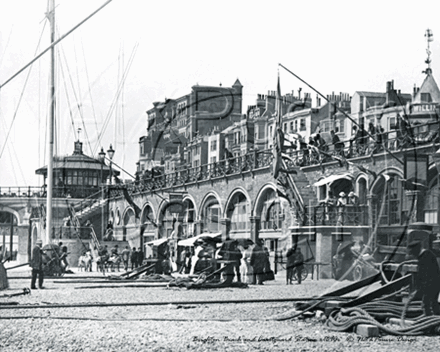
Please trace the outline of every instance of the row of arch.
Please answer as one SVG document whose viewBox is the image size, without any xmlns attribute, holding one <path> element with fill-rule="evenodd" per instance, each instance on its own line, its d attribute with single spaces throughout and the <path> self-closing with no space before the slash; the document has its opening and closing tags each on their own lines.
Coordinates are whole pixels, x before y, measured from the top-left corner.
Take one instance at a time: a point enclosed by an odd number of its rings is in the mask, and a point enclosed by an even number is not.
<svg viewBox="0 0 440 352">
<path fill-rule="evenodd" d="M 272 183 L 266 183 L 259 191 L 255 199 L 242 187 L 238 187 L 231 192 L 227 199 L 223 199 L 215 190 L 208 191 L 198 204 L 195 199 L 190 193 L 184 196 L 181 202 L 170 202 L 164 199 L 156 208 L 149 202 L 144 203 L 139 220 L 135 216 L 135 212 L 131 207 L 125 208 L 120 224 L 114 223 L 129 229 L 138 229 L 140 225 L 144 225 L 147 233 L 152 236 L 153 231 L 159 238 L 171 236 L 174 229 L 174 224 L 177 220 L 182 226 L 183 231 L 182 236 L 187 237 L 200 233 L 208 232 L 212 233 L 221 232 L 227 225 L 231 234 L 238 238 L 250 238 L 250 217 L 259 218 L 260 229 L 269 229 L 278 230 L 290 226 L 292 219 L 289 212 L 287 200 L 277 197 L 276 186 Z M 110 214 L 117 214 L 119 209 L 112 209 Z"/>
<path fill-rule="evenodd" d="M 158 238 L 169 237 L 174 229 L 173 223 L 178 220 L 183 226 L 184 237 L 206 232 L 219 232 L 223 229 L 222 224 L 229 222 L 229 230 L 233 237 L 250 237 L 250 217 L 255 218 L 259 220 L 258 230 L 286 231 L 294 224 L 293 216 L 286 200 L 277 196 L 275 183 L 269 182 L 261 187 L 254 199 L 243 187 L 237 187 L 229 195 L 227 199 L 223 199 L 214 189 L 210 191 L 197 203 L 191 193 L 184 196 L 181 203 L 164 200 L 155 208 L 149 201 L 143 205 L 140 218 L 136 219 L 134 211 L 130 206 L 124 210 L 121 224 L 116 224 L 128 228 L 138 228 L 141 224 L 146 226 L 146 232 Z M 339 187 L 350 187 L 345 192 L 354 191 L 359 197 L 361 204 L 371 204 L 372 215 L 378 218 L 369 219 L 369 225 L 374 225 L 378 220 L 379 225 L 392 225 L 402 223 L 404 214 L 409 212 L 411 207 L 402 182 L 404 175 L 403 171 L 396 167 L 390 166 L 380 172 L 374 177 L 363 172 L 358 173 L 346 183 L 341 183 Z M 431 209 L 430 222 L 437 222 L 439 203 L 438 195 L 434 196 L 428 191 L 423 201 L 426 209 Z M 435 165 L 431 165 L 428 174 L 428 190 L 437 187 L 437 174 Z M 317 189 L 317 201 L 321 198 Z M 119 213 L 118 208 L 111 213 Z M 197 234 L 195 226 L 199 226 Z M 381 205 L 385 201 L 385 208 Z M 371 203 L 367 200 L 371 198 Z"/>
</svg>

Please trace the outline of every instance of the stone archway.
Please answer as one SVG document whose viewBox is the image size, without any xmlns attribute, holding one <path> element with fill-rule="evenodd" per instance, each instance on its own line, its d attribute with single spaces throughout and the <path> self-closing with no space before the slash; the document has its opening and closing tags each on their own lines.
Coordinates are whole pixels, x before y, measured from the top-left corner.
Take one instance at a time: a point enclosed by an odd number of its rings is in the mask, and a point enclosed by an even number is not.
<svg viewBox="0 0 440 352">
<path fill-rule="evenodd" d="M 14 213 L 4 211 L 0 211 L 0 245 L 2 252 L 4 258 L 11 257 L 11 260 L 17 260 L 19 245 L 18 220 Z"/>
<path fill-rule="evenodd" d="M 139 235 L 138 230 L 136 224 L 136 219 L 134 211 L 132 208 L 128 208 L 125 212 L 123 219 L 123 233 L 122 240 L 136 243 L 140 243 Z"/>
<path fill-rule="evenodd" d="M 221 232 L 221 219 L 222 209 L 217 197 L 213 194 L 209 194 L 204 200 L 201 207 L 200 218 L 200 233 L 207 232 L 213 233 Z"/>
</svg>

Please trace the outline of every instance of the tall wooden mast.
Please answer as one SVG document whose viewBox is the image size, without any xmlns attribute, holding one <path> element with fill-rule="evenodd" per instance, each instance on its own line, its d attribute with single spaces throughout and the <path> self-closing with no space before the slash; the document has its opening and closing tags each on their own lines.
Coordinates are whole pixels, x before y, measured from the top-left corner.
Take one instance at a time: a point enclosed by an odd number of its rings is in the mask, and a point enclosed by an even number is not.
<svg viewBox="0 0 440 352">
<path fill-rule="evenodd" d="M 46 244 L 50 242 L 52 229 L 52 220 L 53 216 L 52 209 L 53 187 L 54 182 L 53 177 L 53 166 L 54 144 L 54 132 L 55 110 L 55 46 L 52 45 L 50 53 L 51 66 L 50 71 L 50 113 L 48 117 L 48 134 L 47 138 L 48 142 L 48 151 L 47 186 L 46 215 L 46 224 L 45 241 L 42 241 Z M 49 8 L 48 17 L 50 22 L 51 34 L 51 44 L 55 42 L 55 9 L 54 0 L 49 0 Z"/>
</svg>

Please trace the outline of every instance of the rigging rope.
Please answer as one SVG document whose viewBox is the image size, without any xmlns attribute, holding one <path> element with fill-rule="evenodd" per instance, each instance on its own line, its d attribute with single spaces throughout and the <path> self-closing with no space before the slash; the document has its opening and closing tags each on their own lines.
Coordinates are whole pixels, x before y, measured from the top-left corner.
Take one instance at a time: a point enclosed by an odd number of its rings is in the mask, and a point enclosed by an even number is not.
<svg viewBox="0 0 440 352">
<path fill-rule="evenodd" d="M 121 92 L 123 83 L 124 83 L 132 64 L 136 52 L 139 45 L 137 42 L 134 47 L 130 56 L 129 61 L 123 75 L 123 77 L 118 87 L 118 90 L 113 100 L 106 118 L 100 133 L 99 133 L 97 141 L 95 147 L 92 154 L 94 155 L 99 148 L 104 133 L 109 123 L 111 115 L 113 112 L 115 108 L 118 97 Z"/>
<path fill-rule="evenodd" d="M 32 66 L 28 73 L 24 83 L 22 91 L 19 98 L 15 112 L 6 136 L 4 144 L 0 153 L 0 160 L 2 156 L 7 143 L 18 112 L 24 93 L 26 87 L 31 73 L 32 71 Z M 36 47 L 35 51 L 36 53 L 40 45 L 43 35 L 44 30 L 47 22 L 46 21 L 42 29 L 39 40 Z"/>
<path fill-rule="evenodd" d="M 25 70 L 41 57 L 53 47 L 63 40 L 69 35 L 83 24 L 97 13 L 112 1 L 113 0 L 109 0 L 91 14 L 82 21 L 53 43 L 42 52 L 38 55 L 22 68 L 8 79 L 2 84 L 1 83 L 0 88 L 2 88 Z"/>
</svg>

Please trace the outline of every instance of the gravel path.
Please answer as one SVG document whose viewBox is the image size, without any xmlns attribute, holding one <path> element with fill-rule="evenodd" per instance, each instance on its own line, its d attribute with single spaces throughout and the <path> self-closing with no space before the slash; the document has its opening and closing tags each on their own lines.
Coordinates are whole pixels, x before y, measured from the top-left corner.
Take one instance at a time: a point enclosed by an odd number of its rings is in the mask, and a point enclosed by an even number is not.
<svg viewBox="0 0 440 352">
<path fill-rule="evenodd" d="M 293 310 L 293 302 L 270 302 L 266 303 L 221 304 L 171 304 L 156 306 L 80 307 L 68 308 L 0 309 L 0 351 L 207 351 L 401 351 L 440 351 L 439 337 L 398 338 L 391 336 L 385 336 L 379 339 L 362 339 L 353 333 L 336 333 L 328 330 L 321 320 L 315 317 L 290 321 L 270 321 L 266 319 Z M 34 290 L 30 295 L 7 298 L 0 298 L 0 303 L 12 301 L 22 304 L 45 305 L 52 303 L 94 303 L 155 302 L 245 299 L 308 297 L 321 294 L 328 290 L 348 284 L 327 280 L 314 281 L 307 279 L 300 285 L 285 286 L 282 272 L 274 281 L 258 287 L 253 285 L 243 289 L 235 288 L 192 290 L 159 287 L 155 288 L 122 288 L 77 289 L 95 284 L 75 283 L 62 283 L 58 280 L 45 280 L 45 290 Z M 0 294 L 12 293 L 29 286 L 29 279 L 11 279 L 9 290 L 0 292 Z M 76 279 L 85 274 L 76 273 L 68 277 Z M 22 270 L 21 275 L 29 274 Z M 98 279 L 103 275 L 95 274 Z"/>
</svg>

